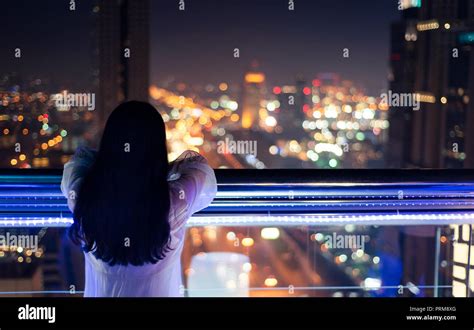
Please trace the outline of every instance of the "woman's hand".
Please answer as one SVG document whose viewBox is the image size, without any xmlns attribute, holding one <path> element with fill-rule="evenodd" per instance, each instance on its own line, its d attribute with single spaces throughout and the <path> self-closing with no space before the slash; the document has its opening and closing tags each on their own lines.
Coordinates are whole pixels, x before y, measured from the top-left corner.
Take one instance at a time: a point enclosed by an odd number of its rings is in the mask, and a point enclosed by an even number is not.
<svg viewBox="0 0 474 330">
<path fill-rule="evenodd" d="M 72 158 L 65 164 L 61 184 L 61 190 L 63 194 L 67 199 L 69 208 L 72 212 L 74 210 L 77 197 L 82 180 L 94 163 L 96 158 L 97 152 L 87 147 L 79 147 L 76 151 Z"/>
<path fill-rule="evenodd" d="M 181 169 L 184 164 L 190 164 L 195 162 L 202 163 L 207 163 L 206 159 L 201 155 L 197 152 L 190 150 L 186 150 L 175 160 L 169 163 L 169 169 L 168 180 L 171 181 L 179 179 L 181 175 Z"/>
</svg>

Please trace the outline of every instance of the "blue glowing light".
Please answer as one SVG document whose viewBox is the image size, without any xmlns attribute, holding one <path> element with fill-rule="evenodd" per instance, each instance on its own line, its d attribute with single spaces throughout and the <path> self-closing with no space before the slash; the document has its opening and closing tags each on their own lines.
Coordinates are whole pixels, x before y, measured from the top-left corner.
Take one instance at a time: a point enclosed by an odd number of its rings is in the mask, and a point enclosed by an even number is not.
<svg viewBox="0 0 474 330">
<path fill-rule="evenodd" d="M 201 215 L 197 214 L 191 217 L 186 225 L 189 227 L 212 226 L 280 226 L 284 227 L 301 226 L 328 226 L 354 224 L 355 225 L 440 225 L 463 224 L 474 224 L 474 212 L 452 212 L 450 213 L 417 213 L 395 214 L 361 214 L 334 214 L 290 215 L 292 214 L 266 215 L 268 216 L 245 214 L 227 215 L 223 214 L 215 215 Z M 0 228 L 11 227 L 69 227 L 73 222 L 72 217 L 30 217 L 18 216 L 4 217 L 0 216 Z"/>
<path fill-rule="evenodd" d="M 188 226 L 320 226 L 356 224 L 367 225 L 433 225 L 470 224 L 474 223 L 474 182 L 442 183 L 437 182 L 373 183 L 321 183 L 309 182 L 293 184 L 257 184 L 247 183 L 219 184 L 217 196 L 210 206 L 194 215 L 188 222 Z M 59 188 L 60 176 L 54 175 L 12 176 L 0 175 L 0 227 L 69 227 L 73 222 L 72 215 Z"/>
<path fill-rule="evenodd" d="M 67 218 L 57 217 L 39 217 L 17 216 L 0 216 L 0 228 L 5 227 L 68 227 L 73 224 L 73 220 L 71 217 Z"/>
</svg>

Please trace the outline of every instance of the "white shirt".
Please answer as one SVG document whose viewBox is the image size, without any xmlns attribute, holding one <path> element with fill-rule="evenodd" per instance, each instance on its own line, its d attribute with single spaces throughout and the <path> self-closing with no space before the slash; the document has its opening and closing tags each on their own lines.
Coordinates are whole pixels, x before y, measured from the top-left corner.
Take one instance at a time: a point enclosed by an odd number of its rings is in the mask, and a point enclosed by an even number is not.
<svg viewBox="0 0 474 330">
<path fill-rule="evenodd" d="M 214 171 L 208 164 L 204 157 L 193 151 L 185 151 L 173 164 L 168 177 L 170 193 L 170 212 L 169 221 L 171 229 L 171 234 L 170 250 L 163 259 L 154 264 L 146 264 L 141 266 L 123 265 L 111 266 L 94 257 L 92 253 L 85 253 L 85 297 L 160 297 L 183 296 L 181 272 L 181 255 L 184 243 L 185 225 L 192 214 L 208 206 L 216 195 L 217 185 Z M 94 160 L 94 152 L 88 149 L 83 148 L 76 153 L 71 161 L 65 164 L 61 186 L 62 193 L 68 198 L 68 206 L 73 212 L 75 204 L 75 198 L 71 198 L 71 191 L 77 192 L 83 177 Z"/>
</svg>

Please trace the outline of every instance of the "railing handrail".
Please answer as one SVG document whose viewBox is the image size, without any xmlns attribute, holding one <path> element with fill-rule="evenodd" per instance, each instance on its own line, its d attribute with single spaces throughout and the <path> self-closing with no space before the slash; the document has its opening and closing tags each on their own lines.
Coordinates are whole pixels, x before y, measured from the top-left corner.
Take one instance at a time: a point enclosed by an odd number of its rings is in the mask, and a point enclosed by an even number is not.
<svg viewBox="0 0 474 330">
<path fill-rule="evenodd" d="M 474 183 L 474 169 L 263 169 L 259 170 L 253 169 L 215 169 L 217 180 L 219 184 L 269 184 L 273 183 L 278 184 L 319 183 L 323 184 L 338 183 L 367 184 L 374 183 Z M 6 177 L 20 177 L 39 176 L 50 177 L 53 181 L 62 175 L 62 169 L 0 169 L 0 183 Z"/>
</svg>

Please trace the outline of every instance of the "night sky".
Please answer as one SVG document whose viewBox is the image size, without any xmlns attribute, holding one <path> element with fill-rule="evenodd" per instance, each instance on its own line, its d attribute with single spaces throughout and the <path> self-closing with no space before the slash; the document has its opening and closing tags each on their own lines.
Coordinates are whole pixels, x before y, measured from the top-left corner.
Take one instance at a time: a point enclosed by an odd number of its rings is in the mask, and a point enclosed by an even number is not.
<svg viewBox="0 0 474 330">
<path fill-rule="evenodd" d="M 224 79 L 240 82 L 252 59 L 258 60 L 269 81 L 274 84 L 293 84 L 297 74 L 301 74 L 309 81 L 319 72 L 338 72 L 345 78 L 356 81 L 368 88 L 370 92 L 380 94 L 380 89 L 387 87 L 390 23 L 397 20 L 400 14 L 396 0 L 295 0 L 295 12 L 288 11 L 288 0 L 202 0 L 186 1 L 186 12 L 176 11 L 177 1 L 155 1 L 152 10 L 154 19 L 152 23 L 152 56 L 153 60 L 152 77 L 155 82 L 172 75 L 186 82 L 218 82 Z M 237 60 L 233 58 L 232 50 L 236 47 L 240 48 L 241 58 Z M 342 48 L 350 48 L 350 59 L 342 59 Z"/>
<path fill-rule="evenodd" d="M 288 11 L 288 0 L 185 0 L 186 8 L 184 12 L 177 10 L 178 0 L 152 0 L 151 43 L 151 83 L 159 83 L 172 77 L 188 83 L 215 83 L 223 81 L 239 83 L 252 60 L 258 60 L 270 84 L 292 84 L 298 74 L 311 81 L 318 72 L 335 72 L 366 87 L 373 94 L 379 94 L 381 89 L 387 86 L 390 23 L 398 19 L 397 0 L 295 0 L 295 12 Z M 75 88 L 88 88 L 92 71 L 93 49 L 91 40 L 92 26 L 91 10 L 94 2 L 87 0 L 78 0 L 76 12 L 69 11 L 69 0 L 52 0 L 42 1 L 16 0 L 4 5 L 0 14 L 2 25 L 2 46 L 0 50 L 0 75 L 13 71 L 19 72 L 23 75 L 51 79 L 58 85 Z M 23 57 L 20 61 L 12 57 L 14 47 L 22 47 Z M 342 58 L 342 48 L 350 48 L 350 59 Z M 234 59 L 233 51 L 236 47 L 240 49 L 240 59 Z"/>
<path fill-rule="evenodd" d="M 69 11 L 69 0 L 46 0 L 42 1 L 20 0 L 13 1 L 3 1 L 0 17 L 2 36 L 2 47 L 0 47 L 0 76 L 13 72 L 20 73 L 24 79 L 37 78 L 52 80 L 55 85 L 72 88 L 88 88 L 91 82 L 93 51 L 91 37 L 92 1 L 77 1 L 76 11 Z M 22 59 L 14 59 L 14 50 L 17 46 L 22 49 Z"/>
</svg>

